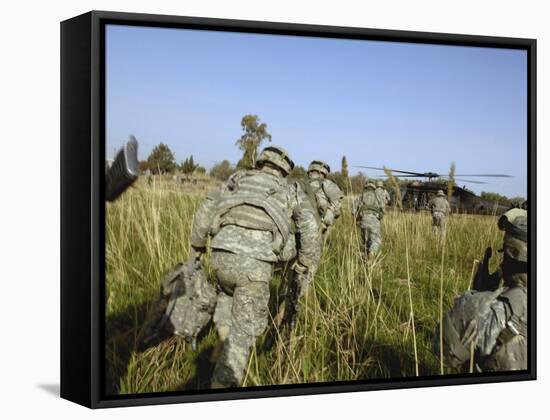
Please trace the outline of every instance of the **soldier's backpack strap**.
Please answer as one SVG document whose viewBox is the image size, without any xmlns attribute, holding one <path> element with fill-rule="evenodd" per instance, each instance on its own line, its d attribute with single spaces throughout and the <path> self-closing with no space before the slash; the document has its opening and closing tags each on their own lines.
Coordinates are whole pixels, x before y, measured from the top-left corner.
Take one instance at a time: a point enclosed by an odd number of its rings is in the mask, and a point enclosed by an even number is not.
<svg viewBox="0 0 550 420">
<path fill-rule="evenodd" d="M 523 287 L 515 287 L 507 290 L 498 297 L 498 300 L 504 302 L 507 312 L 507 319 L 506 326 L 502 331 L 498 339 L 500 342 L 505 343 L 509 341 L 518 335 L 525 337 L 527 337 L 527 290 Z"/>
<path fill-rule="evenodd" d="M 319 226 L 321 223 L 321 216 L 319 212 L 319 207 L 317 202 L 317 198 L 314 190 L 307 180 L 305 180 L 302 178 L 297 178 L 292 180 L 296 185 L 296 192 L 300 187 L 308 198 L 314 210 L 314 215 L 316 220 Z"/>
<path fill-rule="evenodd" d="M 260 208 L 264 210 L 274 222 L 284 241 L 286 242 L 290 234 L 290 227 L 286 220 L 286 215 L 278 209 L 277 204 L 272 202 L 269 198 L 261 199 L 257 197 L 226 197 L 228 198 L 221 199 L 218 207 L 216 213 L 222 217 L 226 213 L 231 209 L 245 204 Z"/>
</svg>

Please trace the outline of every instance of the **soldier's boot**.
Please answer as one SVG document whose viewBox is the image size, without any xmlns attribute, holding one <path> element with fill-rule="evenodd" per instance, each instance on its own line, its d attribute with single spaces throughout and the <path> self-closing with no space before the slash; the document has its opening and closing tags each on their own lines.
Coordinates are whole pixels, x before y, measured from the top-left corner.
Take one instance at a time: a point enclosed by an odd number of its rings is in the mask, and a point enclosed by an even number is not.
<svg viewBox="0 0 550 420">
<path fill-rule="evenodd" d="M 216 363 L 211 383 L 211 388 L 214 389 L 234 387 L 240 386 L 246 369 L 250 353 L 250 349 L 254 343 L 255 337 L 248 334 L 240 328 L 233 327 L 223 346 L 220 356 Z"/>
</svg>

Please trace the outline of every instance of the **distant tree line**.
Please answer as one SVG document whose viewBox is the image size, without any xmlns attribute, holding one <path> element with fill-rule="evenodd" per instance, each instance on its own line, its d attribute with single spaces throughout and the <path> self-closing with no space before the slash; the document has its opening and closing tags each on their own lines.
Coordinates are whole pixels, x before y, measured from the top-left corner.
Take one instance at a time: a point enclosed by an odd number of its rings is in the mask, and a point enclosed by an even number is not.
<svg viewBox="0 0 550 420">
<path fill-rule="evenodd" d="M 195 163 L 192 154 L 179 164 L 176 163 L 175 155 L 167 145 L 161 142 L 160 144 L 154 147 L 146 160 L 139 162 L 139 167 L 142 172 L 149 170 L 154 174 L 166 174 L 176 172 L 180 172 L 189 175 L 195 173 L 200 173 L 205 174 L 207 169 Z"/>
<path fill-rule="evenodd" d="M 520 196 L 512 197 L 510 198 L 504 195 L 492 192 L 488 192 L 482 191 L 480 195 L 481 198 L 484 199 L 495 201 L 501 204 L 509 206 L 520 206 L 526 198 Z"/>
</svg>

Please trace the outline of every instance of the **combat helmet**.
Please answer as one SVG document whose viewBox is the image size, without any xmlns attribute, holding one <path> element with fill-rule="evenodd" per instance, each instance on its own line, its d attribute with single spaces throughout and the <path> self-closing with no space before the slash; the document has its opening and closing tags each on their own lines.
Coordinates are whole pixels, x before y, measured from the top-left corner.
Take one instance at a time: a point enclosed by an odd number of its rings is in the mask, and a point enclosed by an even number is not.
<svg viewBox="0 0 550 420">
<path fill-rule="evenodd" d="M 527 282 L 527 264 L 528 254 L 527 233 L 528 219 L 526 210 L 514 208 L 509 210 L 501 216 L 498 222 L 498 227 L 505 232 L 504 236 L 502 252 L 503 252 L 502 271 L 504 282 L 507 286 L 526 286 Z"/>
<path fill-rule="evenodd" d="M 377 180 L 376 187 L 379 188 L 383 188 L 384 186 L 383 182 L 379 180 L 378 182 Z"/>
<path fill-rule="evenodd" d="M 522 202 L 520 207 L 522 208 L 520 209 L 528 210 L 528 201 L 526 200 Z"/>
<path fill-rule="evenodd" d="M 445 195 L 444 191 L 440 189 L 440 190 L 437 191 L 437 196 L 445 196 Z"/>
<path fill-rule="evenodd" d="M 257 164 L 268 162 L 276 166 L 288 175 L 294 167 L 294 162 L 290 158 L 287 151 L 284 148 L 276 146 L 268 146 L 261 152 L 257 159 Z"/>
<path fill-rule="evenodd" d="M 528 223 L 527 212 L 526 210 L 514 208 L 509 210 L 499 218 L 498 227 L 505 232 L 503 246 L 503 251 L 506 256 L 514 260 L 522 262 L 527 262 L 527 229 Z"/>
<path fill-rule="evenodd" d="M 370 181 L 368 181 L 365 185 L 364 189 L 374 189 L 372 190 L 376 189 L 376 187 L 374 183 Z"/>
<path fill-rule="evenodd" d="M 308 173 L 312 171 L 316 171 L 322 174 L 326 177 L 330 172 L 330 166 L 326 163 L 322 161 L 315 160 L 310 163 L 310 164 L 308 168 Z"/>
</svg>

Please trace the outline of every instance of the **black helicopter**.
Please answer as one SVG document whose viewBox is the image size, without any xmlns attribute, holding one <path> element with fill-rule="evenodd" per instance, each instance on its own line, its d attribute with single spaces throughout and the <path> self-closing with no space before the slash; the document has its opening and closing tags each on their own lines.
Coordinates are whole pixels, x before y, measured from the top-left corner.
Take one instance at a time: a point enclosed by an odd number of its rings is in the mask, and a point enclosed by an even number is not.
<svg viewBox="0 0 550 420">
<path fill-rule="evenodd" d="M 504 174 L 468 174 L 454 175 L 452 169 L 450 175 L 443 175 L 433 172 L 427 172 L 421 173 L 417 172 L 366 166 L 355 166 L 353 167 L 380 170 L 390 174 L 396 178 L 423 178 L 425 181 L 411 180 L 404 182 L 399 182 L 403 209 L 418 211 L 428 209 L 430 199 L 436 194 L 438 190 L 443 190 L 448 196 L 448 188 L 452 186 L 452 194 L 449 201 L 453 212 L 475 214 L 500 215 L 507 211 L 510 207 L 495 201 L 481 198 L 465 186 L 461 187 L 456 185 L 456 181 L 477 184 L 489 184 L 482 181 L 460 178 L 456 177 L 477 177 L 511 178 L 512 176 Z M 390 187 L 390 195 L 392 199 L 392 204 L 396 204 L 397 197 Z"/>
</svg>

